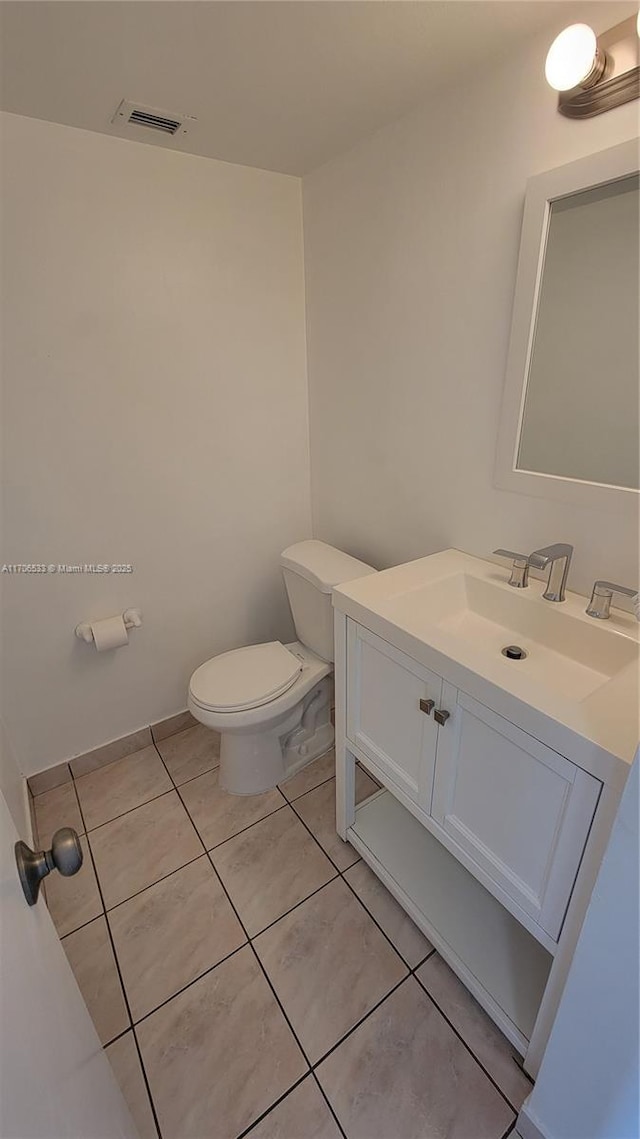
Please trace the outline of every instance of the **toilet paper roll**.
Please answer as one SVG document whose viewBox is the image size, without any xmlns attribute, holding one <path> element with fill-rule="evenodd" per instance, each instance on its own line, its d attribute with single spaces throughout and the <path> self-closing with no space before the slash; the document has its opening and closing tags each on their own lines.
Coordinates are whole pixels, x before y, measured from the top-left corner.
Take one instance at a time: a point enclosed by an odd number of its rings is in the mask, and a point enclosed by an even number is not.
<svg viewBox="0 0 640 1139">
<path fill-rule="evenodd" d="M 128 632 L 121 614 L 92 623 L 91 628 L 96 649 L 101 652 L 123 646 L 128 644 Z"/>
</svg>

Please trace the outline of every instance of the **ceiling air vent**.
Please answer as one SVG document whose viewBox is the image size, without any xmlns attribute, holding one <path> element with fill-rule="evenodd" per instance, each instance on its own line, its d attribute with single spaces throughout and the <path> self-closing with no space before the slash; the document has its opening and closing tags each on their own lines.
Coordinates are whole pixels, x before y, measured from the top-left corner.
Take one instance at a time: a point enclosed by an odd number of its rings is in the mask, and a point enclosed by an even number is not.
<svg viewBox="0 0 640 1139">
<path fill-rule="evenodd" d="M 138 109 L 134 109 L 129 116 L 128 122 L 147 127 L 167 133 L 171 135 L 175 134 L 181 125 L 181 120 L 169 118 Z"/>
<path fill-rule="evenodd" d="M 137 127 L 172 136 L 187 134 L 190 128 L 197 121 L 189 116 L 171 114 L 162 110 L 123 100 L 120 104 L 111 121 L 115 129 L 119 131 L 132 127 Z"/>
</svg>

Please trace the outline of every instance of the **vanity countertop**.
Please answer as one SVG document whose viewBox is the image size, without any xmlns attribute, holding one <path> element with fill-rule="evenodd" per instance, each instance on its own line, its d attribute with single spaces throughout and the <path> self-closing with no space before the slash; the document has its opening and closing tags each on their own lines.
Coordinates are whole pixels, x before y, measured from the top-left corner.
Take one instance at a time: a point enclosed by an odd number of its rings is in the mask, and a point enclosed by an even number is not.
<svg viewBox="0 0 640 1139">
<path fill-rule="evenodd" d="M 586 616 L 587 598 L 567 590 L 565 602 L 555 603 L 543 600 L 544 583 L 530 577 L 529 588 L 516 590 L 508 585 L 508 570 L 452 548 L 339 586 L 333 590 L 334 607 L 430 669 L 605 782 L 622 787 L 638 744 L 640 701 L 640 627 L 634 617 L 616 608 L 607 622 Z M 507 659 L 500 650 L 508 644 L 520 645 L 528 655 L 522 660 Z"/>
</svg>

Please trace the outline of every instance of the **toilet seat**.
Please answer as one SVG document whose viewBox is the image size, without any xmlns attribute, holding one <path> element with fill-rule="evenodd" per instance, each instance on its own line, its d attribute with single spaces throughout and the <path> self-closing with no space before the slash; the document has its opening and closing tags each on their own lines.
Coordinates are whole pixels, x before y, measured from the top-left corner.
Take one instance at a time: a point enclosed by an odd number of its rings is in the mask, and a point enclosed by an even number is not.
<svg viewBox="0 0 640 1139">
<path fill-rule="evenodd" d="M 214 712 L 227 713 L 239 712 L 257 708 L 274 700 L 289 690 L 297 680 L 303 668 L 303 661 L 280 642 L 276 641 L 237 649 L 219 655 L 206 662 L 195 671 L 190 681 L 190 695 L 200 707 Z"/>
</svg>

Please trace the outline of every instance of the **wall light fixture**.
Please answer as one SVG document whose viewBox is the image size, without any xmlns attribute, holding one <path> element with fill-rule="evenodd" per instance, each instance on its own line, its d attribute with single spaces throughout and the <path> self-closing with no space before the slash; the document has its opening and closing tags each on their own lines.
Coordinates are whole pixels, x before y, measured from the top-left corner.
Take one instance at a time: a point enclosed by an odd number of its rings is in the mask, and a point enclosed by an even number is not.
<svg viewBox="0 0 640 1139">
<path fill-rule="evenodd" d="M 640 66 L 638 37 L 640 33 L 640 12 L 637 17 L 631 17 L 599 36 L 587 24 L 574 24 L 564 29 L 551 44 L 546 58 L 545 75 L 550 87 L 559 92 L 558 109 L 561 114 L 573 118 L 589 118 L 640 97 Z"/>
</svg>

